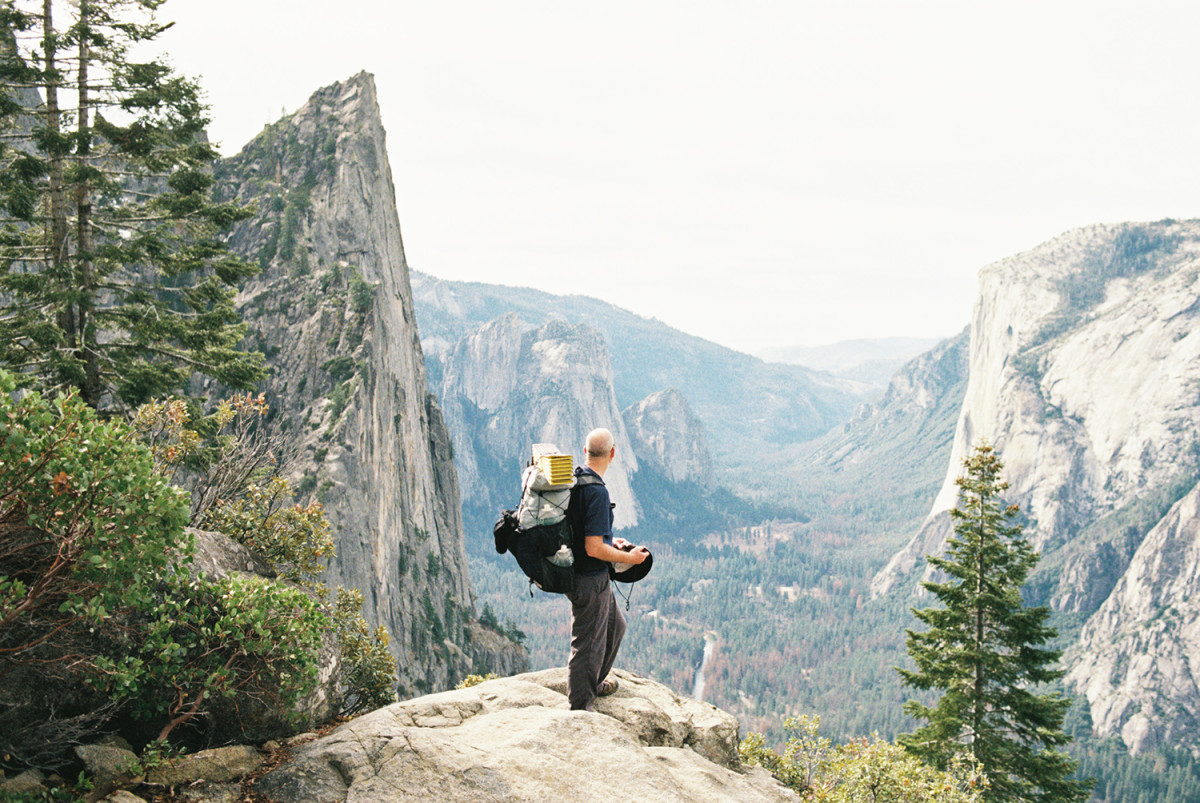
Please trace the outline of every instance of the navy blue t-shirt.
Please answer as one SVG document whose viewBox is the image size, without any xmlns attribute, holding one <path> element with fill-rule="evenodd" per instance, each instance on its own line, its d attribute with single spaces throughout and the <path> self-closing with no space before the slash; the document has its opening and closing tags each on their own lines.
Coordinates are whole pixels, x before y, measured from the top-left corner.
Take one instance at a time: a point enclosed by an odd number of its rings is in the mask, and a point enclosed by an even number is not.
<svg viewBox="0 0 1200 803">
<path fill-rule="evenodd" d="M 614 515 L 608 491 L 602 480 L 592 469 L 585 466 L 576 469 L 576 476 L 588 474 L 600 481 L 595 484 L 579 485 L 572 489 L 569 510 L 572 518 L 573 546 L 575 557 L 574 567 L 577 574 L 591 574 L 608 573 L 609 563 L 587 555 L 584 540 L 586 536 L 602 536 L 605 543 L 611 546 L 613 542 L 612 528 Z"/>
</svg>

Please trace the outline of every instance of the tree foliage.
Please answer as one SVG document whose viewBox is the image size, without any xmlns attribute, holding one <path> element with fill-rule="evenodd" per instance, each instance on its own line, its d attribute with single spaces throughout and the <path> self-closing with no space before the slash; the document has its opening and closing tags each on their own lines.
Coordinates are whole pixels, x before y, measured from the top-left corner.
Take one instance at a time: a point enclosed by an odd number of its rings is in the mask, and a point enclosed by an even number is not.
<svg viewBox="0 0 1200 803">
<path fill-rule="evenodd" d="M 296 503 L 289 481 L 272 472 L 280 467 L 281 439 L 257 426 L 269 412 L 264 397 L 244 394 L 220 401 L 214 413 L 198 422 L 211 430 L 208 439 L 188 427 L 192 420 L 185 403 L 177 398 L 151 402 L 137 409 L 133 423 L 154 454 L 159 471 L 187 482 L 208 500 L 199 509 L 193 500 L 193 524 L 231 537 L 270 564 L 282 580 L 312 595 L 324 617 L 320 627 L 335 634 L 339 655 L 340 714 L 349 716 L 395 700 L 396 663 L 388 648 L 390 636 L 385 627 L 370 628 L 361 614 L 363 599 L 360 591 L 328 587 L 319 580 L 335 550 L 329 523 L 320 502 Z M 315 655 L 319 645 L 313 644 L 310 651 Z"/>
<path fill-rule="evenodd" d="M 952 512 L 955 534 L 947 543 L 945 557 L 929 556 L 929 562 L 946 576 L 946 581 L 922 583 L 942 605 L 912 611 L 928 629 L 922 632 L 907 631 L 907 648 L 917 670 L 898 669 L 905 684 L 921 691 L 938 690 L 941 694 L 933 705 L 910 699 L 904 711 L 928 724 L 898 740 L 910 752 L 942 768 L 957 757 L 968 756 L 980 765 L 990 781 L 986 801 L 1066 801 L 1087 799 L 1091 785 L 1072 778 L 1077 763 L 1058 749 L 1071 740 L 1061 727 L 1071 702 L 1056 693 L 1039 693 L 1036 688 L 1059 679 L 1064 673 L 1055 667 L 1061 652 L 1043 646 L 1058 634 L 1047 623 L 1049 608 L 1024 606 L 1019 590 L 1039 557 L 1023 537 L 1016 506 L 1005 506 L 1000 496 L 1008 486 L 1001 478 L 1002 464 L 992 447 L 984 443 L 964 462 L 965 474 L 956 480 L 960 490 L 957 507 Z"/>
<path fill-rule="evenodd" d="M 782 754 L 767 746 L 763 734 L 751 733 L 738 747 L 743 763 L 766 768 L 776 778 L 797 792 L 802 800 L 826 803 L 928 803 L 982 803 L 987 781 L 978 769 L 963 761 L 952 762 L 946 770 L 939 770 L 910 755 L 902 748 L 877 737 L 856 739 L 835 747 L 830 740 L 819 735 L 819 717 L 802 716 L 785 720 L 784 728 L 789 737 Z"/>
<path fill-rule="evenodd" d="M 73 391 L 48 398 L 35 391 L 17 393 L 13 375 L 0 369 L 0 678 L 0 749 L 22 761 L 53 760 L 52 754 L 122 711 L 158 729 L 161 736 L 207 710 L 210 701 L 236 693 L 286 706 L 313 684 L 322 634 L 331 626 L 329 618 L 306 593 L 277 583 L 209 578 L 189 571 L 195 541 L 185 528 L 188 506 L 186 495 L 155 471 L 154 455 L 123 422 L 101 420 Z M 30 723 L 40 722 L 42 756 L 27 755 Z"/>
<path fill-rule="evenodd" d="M 233 256 L 218 237 L 221 231 L 250 213 L 236 204 L 210 202 L 211 165 L 218 155 L 203 133 L 207 120 L 198 84 L 175 74 L 163 60 L 140 56 L 167 26 L 154 17 L 163 0 L 78 0 L 74 3 L 10 0 L 0 5 L 4 41 L 0 53 L 0 153 L 0 360 L 44 389 L 76 388 L 90 407 L 129 407 L 180 389 L 196 371 L 236 388 L 247 388 L 263 376 L 260 356 L 237 349 L 245 331 L 233 306 L 233 287 L 257 268 Z"/>
<path fill-rule="evenodd" d="M 387 631 L 371 631 L 361 617 L 361 596 L 344 591 L 331 600 L 325 587 L 242 576 L 209 577 L 193 567 L 194 537 L 187 528 L 188 497 L 156 470 L 156 458 L 168 464 L 187 455 L 178 445 L 200 440 L 180 432 L 188 419 L 173 402 L 156 406 L 162 422 L 144 410 L 137 420 L 162 435 L 153 449 L 141 442 L 133 429 L 118 420 L 103 420 L 72 391 L 49 398 L 35 391 L 17 392 L 14 375 L 0 368 L 0 753 L 16 764 L 56 767 L 71 745 L 96 736 L 97 730 L 117 717 L 139 723 L 160 739 L 232 698 L 284 713 L 316 683 L 322 647 L 329 633 L 340 639 L 343 694 L 351 711 L 393 700 L 396 665 L 387 650 Z M 264 545 L 275 548 L 283 570 L 302 579 L 315 557 L 306 555 L 329 529 L 322 512 L 296 505 L 277 508 Z M 253 518 L 256 502 L 253 496 L 239 514 Z M 286 482 L 274 482 L 286 494 Z"/>
</svg>

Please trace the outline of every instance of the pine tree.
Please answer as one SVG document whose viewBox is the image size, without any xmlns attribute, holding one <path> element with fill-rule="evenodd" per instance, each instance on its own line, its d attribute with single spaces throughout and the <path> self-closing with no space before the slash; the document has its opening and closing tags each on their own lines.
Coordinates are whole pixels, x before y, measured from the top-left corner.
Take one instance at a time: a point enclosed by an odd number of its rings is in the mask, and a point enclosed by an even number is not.
<svg viewBox="0 0 1200 803">
<path fill-rule="evenodd" d="M 219 239 L 220 232 L 250 212 L 236 204 L 211 202 L 211 166 L 218 154 L 205 138 L 206 112 L 197 83 L 176 75 L 164 61 L 140 56 L 169 25 L 156 22 L 155 13 L 164 0 L 78 0 L 70 4 L 44 0 L 0 0 L 4 29 L 0 65 L 0 173 L 0 360 L 43 388 L 76 388 L 92 408 L 125 408 L 181 389 L 195 372 L 212 377 L 235 389 L 247 389 L 263 376 L 261 356 L 238 350 L 245 331 L 233 305 L 234 286 L 256 269 L 232 255 Z M 38 108 L 26 105 L 40 96 Z"/>
<path fill-rule="evenodd" d="M 1071 740 L 1061 727 L 1071 701 L 1056 693 L 1039 693 L 1036 688 L 1060 679 L 1064 671 L 1054 668 L 1061 652 L 1042 646 L 1058 634 L 1047 623 L 1049 608 L 1024 606 L 1019 590 L 1038 558 L 1016 522 L 1017 506 L 1005 506 L 999 495 L 1009 486 L 1001 478 L 1002 464 L 992 447 L 984 443 L 964 462 L 965 474 L 956 481 L 960 489 L 957 506 L 952 512 L 955 534 L 947 543 L 945 557 L 928 556 L 931 564 L 947 576 L 946 581 L 922 584 L 943 605 L 912 611 L 929 628 L 923 632 L 907 631 L 907 648 L 917 671 L 898 669 L 905 684 L 919 690 L 941 690 L 941 696 L 932 707 L 911 699 L 904 707 L 907 714 L 928 724 L 897 740 L 910 752 L 944 768 L 954 756 L 969 756 L 979 764 L 990 780 L 986 801 L 1038 801 L 1043 803 L 1087 800 L 1092 784 L 1072 778 L 1078 763 L 1057 749 Z"/>
</svg>

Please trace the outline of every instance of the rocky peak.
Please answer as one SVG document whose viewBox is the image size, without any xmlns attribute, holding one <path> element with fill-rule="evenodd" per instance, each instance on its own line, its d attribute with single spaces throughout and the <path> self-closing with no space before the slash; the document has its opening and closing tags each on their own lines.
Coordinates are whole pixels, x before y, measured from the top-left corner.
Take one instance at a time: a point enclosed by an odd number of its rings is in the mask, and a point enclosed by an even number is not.
<svg viewBox="0 0 1200 803">
<path fill-rule="evenodd" d="M 482 493 L 500 477 L 500 492 L 516 499 L 520 469 L 528 462 L 532 443 L 548 442 L 573 455 L 577 466 L 583 463 L 583 439 L 592 428 L 605 426 L 613 433 L 619 455 L 604 477 L 616 507 L 615 527 L 622 528 L 637 524 L 639 509 L 630 480 L 640 465 L 616 401 L 607 349 L 601 334 L 586 326 L 553 319 L 536 328 L 528 327 L 515 313 L 490 322 L 460 340 L 445 359 L 442 397 L 458 457 L 459 480 L 468 493 Z"/>
<path fill-rule="evenodd" d="M 682 393 L 674 389 L 667 389 L 652 394 L 624 410 L 622 414 L 630 435 L 633 446 L 642 462 L 672 482 L 693 482 L 705 487 L 712 486 L 712 460 L 708 449 L 706 432 Z"/>
<path fill-rule="evenodd" d="M 252 330 L 251 345 L 266 353 L 271 372 L 266 390 L 287 431 L 297 436 L 302 456 L 293 478 L 301 493 L 321 499 L 334 529 L 337 551 L 326 579 L 364 591 L 366 619 L 388 626 L 399 666 L 402 692 L 442 687 L 481 664 L 509 672 L 523 666 L 523 654 L 514 648 L 499 655 L 486 646 L 475 621 L 473 593 L 467 575 L 459 497 L 450 444 L 436 400 L 428 392 L 385 141 L 372 76 L 362 73 L 317 91 L 299 111 L 267 127 L 238 154 L 219 165 L 217 197 L 257 204 L 258 215 L 237 225 L 230 240 L 235 249 L 264 268 L 239 294 L 240 307 Z"/>
</svg>

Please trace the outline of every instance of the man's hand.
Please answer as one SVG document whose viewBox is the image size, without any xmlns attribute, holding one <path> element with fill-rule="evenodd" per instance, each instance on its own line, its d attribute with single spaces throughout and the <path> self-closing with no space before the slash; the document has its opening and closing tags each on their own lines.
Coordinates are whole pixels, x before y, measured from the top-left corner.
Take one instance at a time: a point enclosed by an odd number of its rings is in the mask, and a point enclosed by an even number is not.
<svg viewBox="0 0 1200 803">
<path fill-rule="evenodd" d="M 650 554 L 648 549 L 643 546 L 638 546 L 625 553 L 633 560 L 626 561 L 635 564 L 640 564 L 644 562 Z"/>
<path fill-rule="evenodd" d="M 644 562 L 650 553 L 644 546 L 636 546 L 624 539 L 614 538 L 612 544 L 605 543 L 602 536 L 585 536 L 585 551 L 588 556 L 604 561 L 631 564 L 639 564 Z"/>
</svg>

